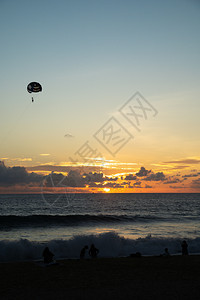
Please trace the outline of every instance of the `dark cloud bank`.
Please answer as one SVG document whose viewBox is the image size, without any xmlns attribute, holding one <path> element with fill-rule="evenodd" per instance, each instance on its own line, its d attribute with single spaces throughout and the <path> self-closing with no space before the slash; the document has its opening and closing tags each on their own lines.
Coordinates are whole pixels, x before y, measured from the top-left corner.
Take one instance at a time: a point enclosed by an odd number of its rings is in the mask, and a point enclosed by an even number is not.
<svg viewBox="0 0 200 300">
<path fill-rule="evenodd" d="M 104 175 L 103 173 L 95 172 L 80 173 L 80 170 L 69 170 L 67 176 L 65 176 L 61 173 L 54 173 L 53 171 L 48 175 L 40 175 L 34 172 L 30 173 L 23 167 L 18 166 L 12 167 L 8 167 L 2 162 L 0 162 L 0 187 L 6 187 L 18 185 L 25 186 L 39 186 L 43 185 L 45 187 L 76 187 L 78 188 L 91 187 L 106 188 L 104 187 L 115 188 L 123 188 L 127 187 L 132 188 L 152 188 L 152 186 L 144 182 L 161 182 L 165 184 L 174 184 L 182 181 L 173 176 L 167 178 L 163 172 L 159 172 L 155 173 L 153 171 L 145 169 L 145 167 L 141 167 L 139 171 L 135 174 L 130 174 L 121 178 L 123 181 L 119 183 L 119 178 L 117 177 L 112 178 Z M 199 178 L 197 181 L 193 180 L 193 187 L 199 187 Z M 182 180 L 186 179 L 189 175 L 183 176 Z M 142 186 L 142 182 L 144 183 Z"/>
<path fill-rule="evenodd" d="M 28 173 L 24 167 L 18 167 L 20 166 L 12 167 L 6 167 L 4 163 L 0 161 L 0 186 L 4 186 L 21 185 L 31 184 L 36 183 L 40 183 L 42 179 L 42 176 L 32 172 L 33 173 Z"/>
</svg>

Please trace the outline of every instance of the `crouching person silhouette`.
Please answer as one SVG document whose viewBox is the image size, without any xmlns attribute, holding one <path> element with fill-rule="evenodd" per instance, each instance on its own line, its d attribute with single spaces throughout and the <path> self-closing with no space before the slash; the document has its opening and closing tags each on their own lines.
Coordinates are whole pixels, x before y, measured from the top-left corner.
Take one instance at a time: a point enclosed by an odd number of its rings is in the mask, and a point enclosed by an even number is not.
<svg viewBox="0 0 200 300">
<path fill-rule="evenodd" d="M 54 262 L 54 261 L 53 257 L 54 259 L 54 254 L 50 251 L 48 247 L 45 247 L 45 248 L 42 255 L 43 255 L 44 260 L 44 264 L 48 264 Z"/>
<path fill-rule="evenodd" d="M 80 255 L 80 259 L 84 259 L 85 257 L 86 249 L 87 251 L 88 247 L 86 244 L 81 250 Z"/>
</svg>

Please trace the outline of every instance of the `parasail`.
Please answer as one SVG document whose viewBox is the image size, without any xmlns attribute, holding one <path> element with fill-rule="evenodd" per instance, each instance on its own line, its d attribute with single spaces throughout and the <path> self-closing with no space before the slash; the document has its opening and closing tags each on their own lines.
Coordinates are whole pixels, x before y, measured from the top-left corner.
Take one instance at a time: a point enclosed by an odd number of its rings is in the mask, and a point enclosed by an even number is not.
<svg viewBox="0 0 200 300">
<path fill-rule="evenodd" d="M 42 91 L 42 87 L 40 83 L 36 82 L 33 82 L 29 83 L 27 87 L 27 91 L 30 93 L 37 93 Z M 33 96 L 32 98 L 32 102 L 34 102 Z"/>
</svg>

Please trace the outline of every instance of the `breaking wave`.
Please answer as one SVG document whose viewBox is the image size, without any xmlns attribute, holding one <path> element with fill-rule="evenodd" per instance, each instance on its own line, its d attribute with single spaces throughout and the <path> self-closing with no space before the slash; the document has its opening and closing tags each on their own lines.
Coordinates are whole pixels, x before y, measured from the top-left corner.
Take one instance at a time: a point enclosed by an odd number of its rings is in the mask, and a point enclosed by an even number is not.
<svg viewBox="0 0 200 300">
<path fill-rule="evenodd" d="M 140 252 L 143 255 L 159 255 L 164 252 L 164 248 L 168 247 L 170 254 L 181 254 L 181 241 L 183 240 L 172 238 L 157 238 L 149 236 L 144 238 L 132 239 L 125 238 L 120 236 L 114 232 L 110 232 L 97 235 L 82 235 L 76 236 L 68 240 L 52 240 L 47 243 L 30 241 L 26 239 L 22 239 L 14 241 L 8 241 L 6 240 L 0 241 L 0 262 L 11 261 L 30 261 L 42 259 L 42 252 L 45 246 L 48 246 L 55 255 L 56 259 L 66 258 L 67 259 L 75 259 L 79 258 L 79 254 L 81 249 L 85 244 L 90 246 L 93 242 L 99 250 L 99 257 L 115 257 L 128 256 L 132 253 Z M 195 254 L 199 253 L 200 247 L 200 238 L 187 240 L 189 247 L 189 254 Z"/>
</svg>

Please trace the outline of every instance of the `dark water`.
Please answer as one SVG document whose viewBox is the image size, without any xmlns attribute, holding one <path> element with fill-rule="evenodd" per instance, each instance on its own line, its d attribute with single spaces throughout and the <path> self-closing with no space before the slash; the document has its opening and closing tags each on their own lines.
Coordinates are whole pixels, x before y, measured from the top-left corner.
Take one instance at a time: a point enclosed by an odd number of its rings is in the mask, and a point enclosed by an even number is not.
<svg viewBox="0 0 200 300">
<path fill-rule="evenodd" d="M 33 252 L 33 249 L 40 249 L 46 243 L 51 244 L 60 256 L 64 256 L 73 257 L 79 255 L 79 248 L 86 243 L 94 242 L 102 248 L 101 254 L 109 256 L 127 255 L 132 250 L 134 249 L 148 255 L 155 254 L 163 250 L 166 246 L 171 247 L 171 252 L 180 253 L 180 241 L 184 239 L 190 242 L 190 252 L 195 253 L 200 251 L 200 194 L 64 194 L 60 195 L 56 194 L 40 194 L 36 195 L 0 195 L 0 214 L 1 234 L 0 238 L 1 254 L 6 257 L 5 251 L 11 251 L 11 246 L 26 252 L 28 248 Z M 27 257 L 24 253 L 22 259 Z M 38 256 L 32 254 L 33 258 Z M 63 254 L 63 249 L 67 249 Z"/>
</svg>

